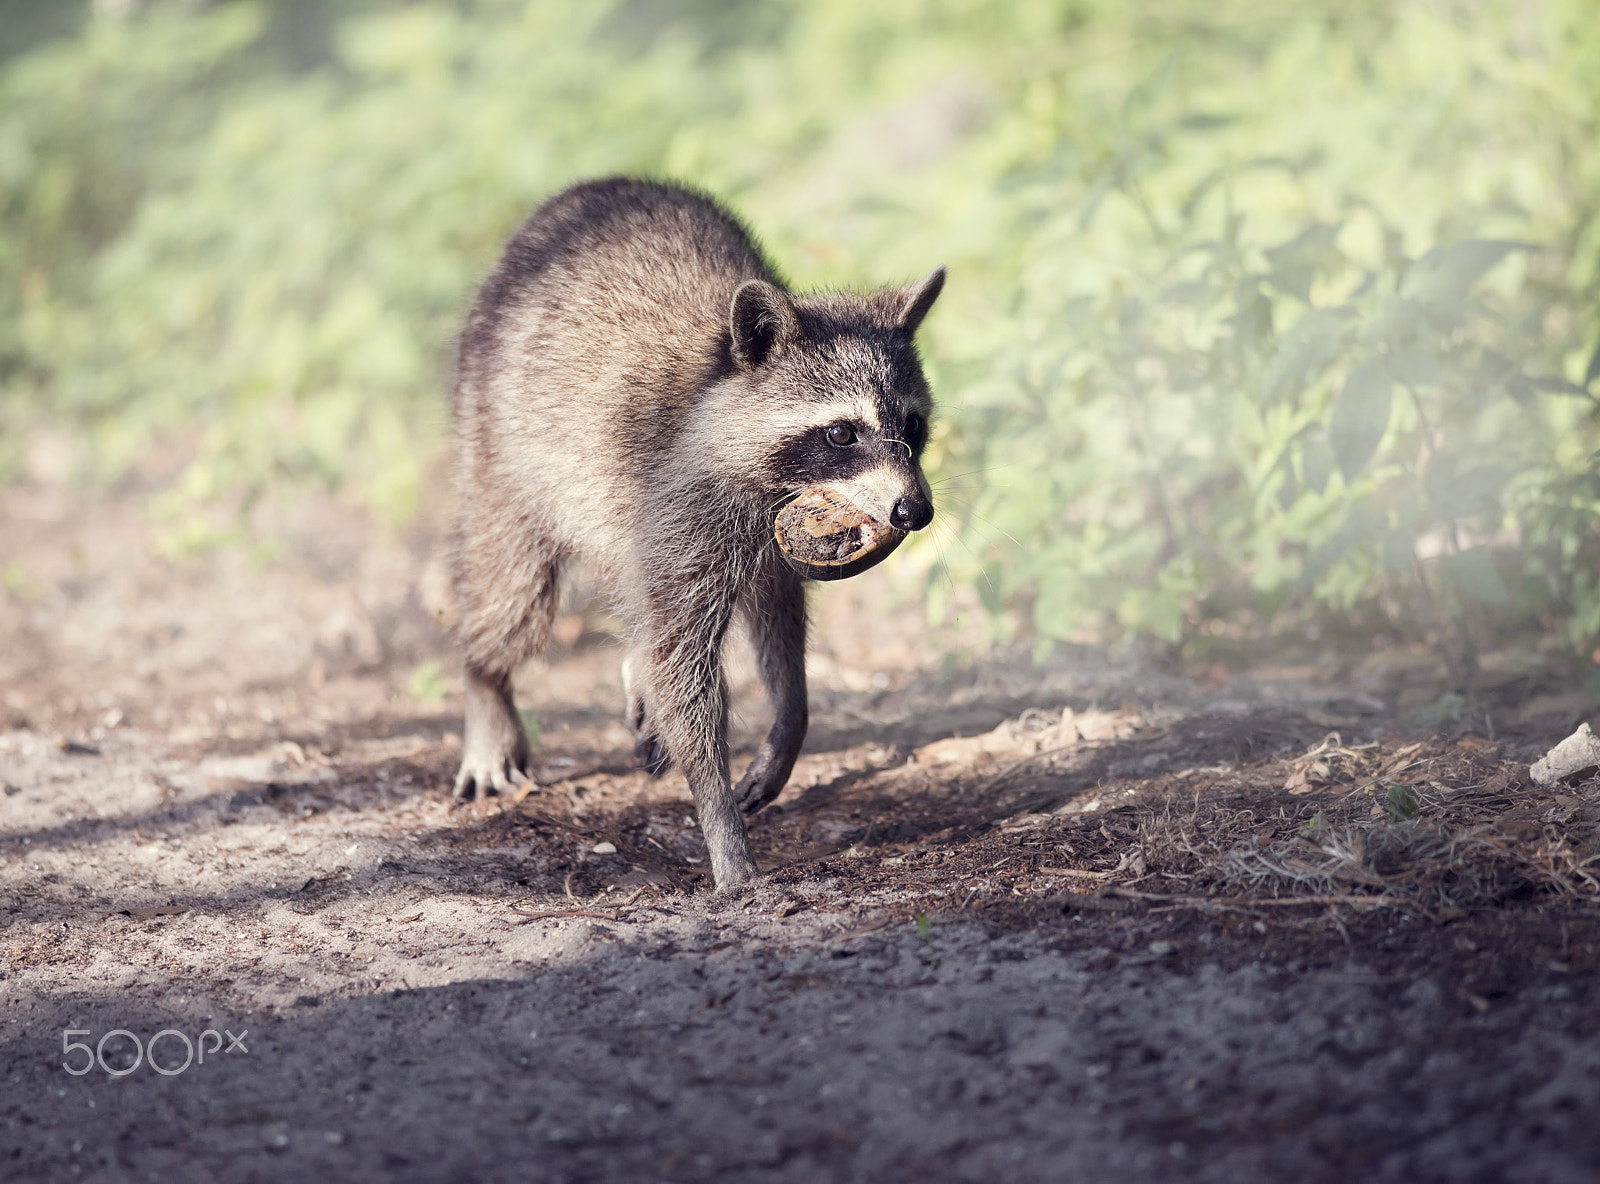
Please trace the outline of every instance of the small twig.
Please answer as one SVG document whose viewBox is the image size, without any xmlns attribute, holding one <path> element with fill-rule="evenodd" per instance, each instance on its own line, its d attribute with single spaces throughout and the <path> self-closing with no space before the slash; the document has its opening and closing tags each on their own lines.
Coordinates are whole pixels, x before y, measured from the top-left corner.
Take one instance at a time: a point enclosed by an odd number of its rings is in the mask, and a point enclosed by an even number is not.
<svg viewBox="0 0 1600 1184">
<path fill-rule="evenodd" d="M 1110 871 L 1099 871 L 1064 868 L 1042 867 L 1035 870 L 1043 875 L 1093 879 L 1104 879 L 1111 875 Z"/>
<path fill-rule="evenodd" d="M 570 917 L 589 917 L 614 922 L 619 922 L 623 919 L 615 915 L 595 910 L 581 909 L 560 910 L 541 912 L 529 912 L 513 906 L 508 906 L 509 911 L 531 919 L 554 919 Z"/>
<path fill-rule="evenodd" d="M 1394 907 L 1402 905 L 1416 906 L 1414 902 L 1400 898 L 1394 898 L 1342 895 L 1321 895 L 1269 898 L 1218 898 L 1198 896 L 1150 893 L 1110 884 L 1105 890 L 1106 895 L 1181 904 L 1208 905 L 1237 908 L 1343 904 L 1372 907 Z"/>
<path fill-rule="evenodd" d="M 1006 767 L 979 788 L 976 792 L 982 794 L 994 788 L 1015 772 L 1032 762 L 1048 756 L 1056 755 L 1093 742 L 1080 740 L 1071 744 L 1060 746 L 1035 753 L 1021 759 Z"/>
<path fill-rule="evenodd" d="M 832 935 L 830 940 L 841 941 L 882 931 L 895 923 L 893 917 L 874 922 L 870 922 L 847 929 Z"/>
</svg>

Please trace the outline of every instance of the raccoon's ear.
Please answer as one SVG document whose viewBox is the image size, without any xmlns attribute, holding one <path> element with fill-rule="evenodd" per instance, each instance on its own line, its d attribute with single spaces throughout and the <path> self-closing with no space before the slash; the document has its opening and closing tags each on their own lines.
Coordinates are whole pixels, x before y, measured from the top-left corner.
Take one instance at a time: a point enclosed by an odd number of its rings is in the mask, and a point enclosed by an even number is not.
<svg viewBox="0 0 1600 1184">
<path fill-rule="evenodd" d="M 946 268 L 940 265 L 915 287 L 905 290 L 901 309 L 894 325 L 910 334 L 915 332 L 941 292 L 946 276 Z"/>
<path fill-rule="evenodd" d="M 798 315 L 788 295 L 772 284 L 762 280 L 748 280 L 733 295 L 730 314 L 731 349 L 734 360 L 741 369 L 752 370 L 776 358 L 783 350 L 800 336 L 801 327 Z"/>
</svg>

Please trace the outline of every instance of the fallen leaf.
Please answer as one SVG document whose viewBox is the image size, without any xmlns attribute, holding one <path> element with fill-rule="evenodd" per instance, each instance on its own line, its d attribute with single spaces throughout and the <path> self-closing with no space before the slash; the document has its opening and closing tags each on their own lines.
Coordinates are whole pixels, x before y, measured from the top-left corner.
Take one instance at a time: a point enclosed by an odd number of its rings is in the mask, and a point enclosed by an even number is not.
<svg viewBox="0 0 1600 1184">
<path fill-rule="evenodd" d="M 1312 792 L 1326 782 L 1331 770 L 1327 762 L 1321 760 L 1295 766 L 1285 784 L 1284 788 L 1292 795 L 1304 795 Z"/>
<path fill-rule="evenodd" d="M 120 910 L 120 914 L 129 916 L 136 920 L 144 921 L 153 919 L 160 916 L 180 915 L 190 911 L 187 906 L 170 906 L 156 906 L 141 908 L 133 908 Z"/>
<path fill-rule="evenodd" d="M 1596 737 L 1586 721 L 1570 736 L 1552 748 L 1538 761 L 1530 769 L 1532 779 L 1537 785 L 1548 786 L 1600 765 L 1600 737 Z"/>
<path fill-rule="evenodd" d="M 422 919 L 424 914 L 420 911 L 410 916 L 399 918 L 396 923 L 401 924 L 408 924 Z"/>
</svg>

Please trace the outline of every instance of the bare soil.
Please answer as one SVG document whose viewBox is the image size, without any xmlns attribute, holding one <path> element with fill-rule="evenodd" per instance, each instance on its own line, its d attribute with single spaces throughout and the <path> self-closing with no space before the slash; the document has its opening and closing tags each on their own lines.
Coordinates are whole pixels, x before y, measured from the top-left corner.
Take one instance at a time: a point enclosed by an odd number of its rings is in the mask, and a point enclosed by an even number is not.
<svg viewBox="0 0 1600 1184">
<path fill-rule="evenodd" d="M 1218 658 L 1190 671 L 1078 649 L 1037 661 L 953 626 L 930 629 L 894 574 L 916 554 L 816 593 L 812 732 L 789 788 L 751 827 L 767 878 L 746 894 L 711 893 L 685 784 L 635 770 L 621 716 L 619 653 L 592 605 L 564 616 L 554 650 L 519 676 L 519 700 L 541 724 L 534 792 L 452 808 L 460 703 L 447 649 L 415 593 L 434 535 L 387 536 L 323 501 L 280 512 L 265 530 L 286 545 L 271 561 L 240 548 L 184 559 L 157 558 L 138 502 L 25 486 L 0 492 L 0 919 L 0 1178 L 20 1180 L 1593 1181 L 1600 1177 L 1600 778 L 1536 788 L 1526 767 L 1595 707 L 1535 648 L 1489 655 L 1477 700 L 1446 697 L 1438 660 L 1404 646 L 1277 667 Z M 768 722 L 746 664 L 735 663 L 737 767 Z"/>
</svg>

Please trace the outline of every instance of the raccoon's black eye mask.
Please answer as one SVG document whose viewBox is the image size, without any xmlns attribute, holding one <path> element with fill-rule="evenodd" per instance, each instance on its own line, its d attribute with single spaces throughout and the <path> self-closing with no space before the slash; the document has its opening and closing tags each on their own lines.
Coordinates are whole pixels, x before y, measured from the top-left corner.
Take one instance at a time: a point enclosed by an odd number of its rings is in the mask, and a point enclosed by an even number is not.
<svg viewBox="0 0 1600 1184">
<path fill-rule="evenodd" d="M 914 455 L 920 452 L 926 439 L 927 424 L 921 415 L 914 412 L 906 417 L 903 433 L 904 441 Z"/>
</svg>

